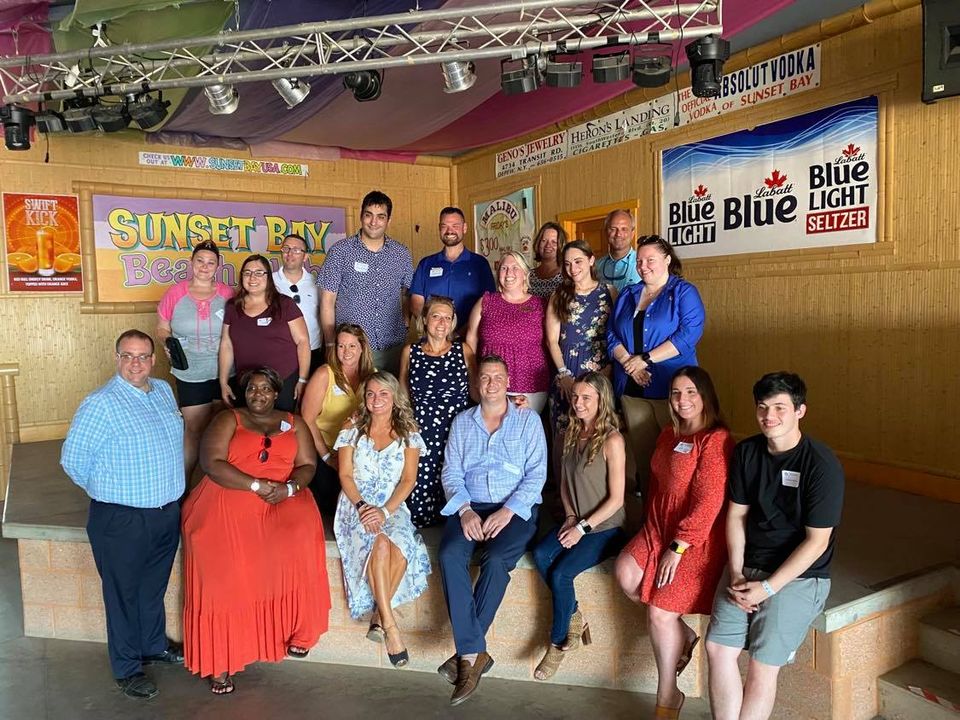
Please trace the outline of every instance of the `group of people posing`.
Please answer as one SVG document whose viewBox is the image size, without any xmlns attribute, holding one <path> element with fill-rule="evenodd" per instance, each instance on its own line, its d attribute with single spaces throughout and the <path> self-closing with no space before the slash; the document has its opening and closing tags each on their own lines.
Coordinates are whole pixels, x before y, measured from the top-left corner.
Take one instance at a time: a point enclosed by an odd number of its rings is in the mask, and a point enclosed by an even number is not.
<svg viewBox="0 0 960 720">
<path fill-rule="evenodd" d="M 634 220 L 624 209 L 610 214 L 604 224 L 610 255 L 597 259 L 588 242 L 567 240 L 562 227 L 547 222 L 534 239 L 536 268 L 520 253 L 504 253 L 494 276 L 486 259 L 465 248 L 466 218 L 457 207 L 440 211 L 441 251 L 422 260 L 414 273 L 409 249 L 386 235 L 393 203 L 377 190 L 363 198 L 360 232 L 330 247 L 317 280 L 303 266 L 309 247 L 298 235 L 285 238 L 277 272 L 261 254 L 244 259 L 238 291 L 215 282 L 220 250 L 208 241 L 193 247 L 192 278 L 170 288 L 159 304 L 156 337 L 173 357 L 177 393 L 150 374 L 156 361 L 152 337 L 130 330 L 116 341 L 117 375 L 82 402 L 63 446 L 62 465 L 91 498 L 88 532 L 103 586 L 112 670 L 122 691 L 136 698 L 158 693 L 142 665 L 183 662 L 219 695 L 234 692 L 233 676 L 251 662 L 306 656 L 326 630 L 330 601 L 321 512 L 332 514 L 349 613 L 369 620 L 367 639 L 384 643 L 390 663 L 402 668 L 409 660 L 394 608 L 421 595 L 432 567 L 418 528 L 443 524 L 438 560 L 456 651 L 437 671 L 454 686 L 451 705 L 469 699 L 494 662 L 484 641 L 519 559 L 528 549 L 553 598 L 551 634 L 534 678 L 550 679 L 570 652 L 591 641 L 589 622 L 577 602 L 574 579 L 611 556 L 619 584 L 630 599 L 649 606 L 650 635 L 658 670 L 657 718 L 678 718 L 685 698 L 676 683 L 701 640 L 681 615 L 711 614 L 706 641 L 714 716 L 722 720 L 770 716 L 779 669 L 790 661 L 828 597 L 829 569 L 843 498 L 843 470 L 829 449 L 799 432 L 807 398 L 803 380 L 787 371 L 765 375 L 753 388 L 760 434 L 733 445 L 712 380 L 696 360 L 706 312 L 671 245 L 657 235 L 634 240 Z M 181 534 L 184 554 L 184 648 L 169 648 L 164 632 L 163 595 Z M 644 499 L 644 526 L 630 539 L 624 500 L 630 490 Z M 556 517 L 539 516 L 548 477 L 558 496 Z M 743 684 L 736 659 L 745 648 L 751 655 Z M 479 577 L 471 581 L 470 564 L 481 546 Z M 180 501 L 199 462 L 202 478 Z"/>
</svg>

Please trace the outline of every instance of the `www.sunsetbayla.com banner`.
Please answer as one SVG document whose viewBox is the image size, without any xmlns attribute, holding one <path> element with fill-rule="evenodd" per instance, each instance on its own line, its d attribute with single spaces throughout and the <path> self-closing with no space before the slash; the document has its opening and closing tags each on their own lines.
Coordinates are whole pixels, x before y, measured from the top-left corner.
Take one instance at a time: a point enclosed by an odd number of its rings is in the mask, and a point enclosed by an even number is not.
<svg viewBox="0 0 960 720">
<path fill-rule="evenodd" d="M 94 195 L 93 204 L 98 296 L 99 302 L 129 302 L 158 300 L 170 285 L 191 277 L 191 251 L 197 243 L 210 239 L 220 248 L 221 264 L 216 278 L 225 284 L 237 286 L 239 267 L 249 254 L 262 254 L 269 258 L 275 270 L 279 265 L 281 244 L 287 234 L 296 234 L 305 238 L 310 250 L 304 267 L 316 276 L 327 249 L 335 242 L 345 237 L 346 215 L 344 208 L 243 202 L 204 201 Z"/>
<path fill-rule="evenodd" d="M 878 98 L 868 97 L 743 131 L 666 150 L 662 154 L 662 181 L 661 232 L 683 257 L 700 257 L 876 242 L 877 229 L 878 157 Z"/>
</svg>

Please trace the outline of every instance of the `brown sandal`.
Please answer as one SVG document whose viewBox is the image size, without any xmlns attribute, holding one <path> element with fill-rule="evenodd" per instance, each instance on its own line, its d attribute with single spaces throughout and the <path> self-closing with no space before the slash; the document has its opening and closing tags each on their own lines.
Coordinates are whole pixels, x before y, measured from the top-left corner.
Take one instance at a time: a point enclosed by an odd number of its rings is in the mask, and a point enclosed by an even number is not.
<svg viewBox="0 0 960 720">
<path fill-rule="evenodd" d="M 565 642 L 560 649 L 564 651 L 574 650 L 580 647 L 581 641 L 583 645 L 590 645 L 592 641 L 589 625 L 584 619 L 579 607 L 571 617 Z"/>
<path fill-rule="evenodd" d="M 565 652 L 551 643 L 545 655 L 538 665 L 534 673 L 534 679 L 541 681 L 548 680 L 556 674 L 564 658 Z"/>
<path fill-rule="evenodd" d="M 700 636 L 694 635 L 694 638 L 685 646 L 677 664 L 676 674 L 678 678 L 688 665 L 692 659 L 694 651 L 700 640 Z"/>
<path fill-rule="evenodd" d="M 685 695 L 681 692 L 681 698 L 680 705 L 675 708 L 665 707 L 667 706 L 656 705 L 655 710 L 655 720 L 679 720 L 679 716 L 685 700 Z"/>
<path fill-rule="evenodd" d="M 231 677 L 228 674 L 222 681 L 212 677 L 209 680 L 211 692 L 215 695 L 225 695 L 233 693 L 235 689 L 235 686 Z"/>
</svg>

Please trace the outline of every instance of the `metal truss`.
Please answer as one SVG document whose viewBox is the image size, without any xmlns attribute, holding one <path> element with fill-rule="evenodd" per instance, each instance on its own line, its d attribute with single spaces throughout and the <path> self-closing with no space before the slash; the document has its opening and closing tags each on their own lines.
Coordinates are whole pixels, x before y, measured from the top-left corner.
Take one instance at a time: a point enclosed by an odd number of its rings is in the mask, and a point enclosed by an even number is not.
<svg viewBox="0 0 960 720">
<path fill-rule="evenodd" d="M 721 0 L 702 0 L 683 3 L 678 0 L 622 0 L 588 3 L 583 0 L 529 0 L 386 15 L 244 31 L 226 31 L 210 36 L 117 46 L 95 46 L 87 50 L 39 56 L 20 56 L 0 59 L 0 82 L 4 104 L 62 100 L 79 97 L 123 96 L 157 90 L 297 78 L 352 72 L 494 58 L 518 60 L 531 55 L 549 53 L 574 53 L 598 47 L 658 44 L 722 33 Z"/>
</svg>

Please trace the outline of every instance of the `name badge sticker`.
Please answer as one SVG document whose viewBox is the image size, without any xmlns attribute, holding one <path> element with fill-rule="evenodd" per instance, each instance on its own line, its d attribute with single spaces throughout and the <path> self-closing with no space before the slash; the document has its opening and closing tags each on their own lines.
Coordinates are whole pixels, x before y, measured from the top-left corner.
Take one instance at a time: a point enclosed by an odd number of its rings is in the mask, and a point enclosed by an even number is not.
<svg viewBox="0 0 960 720">
<path fill-rule="evenodd" d="M 270 317 L 257 318 L 257 325 L 261 327 L 269 326 L 274 318 Z"/>
<path fill-rule="evenodd" d="M 332 390 L 333 395 L 338 396 L 344 396 L 347 394 L 338 384 L 334 383 Z"/>
<path fill-rule="evenodd" d="M 684 442 L 680 441 L 674 448 L 674 452 L 685 454 L 689 454 L 694 447 L 692 443 Z"/>
<path fill-rule="evenodd" d="M 782 485 L 786 487 L 797 488 L 799 486 L 801 475 L 799 472 L 786 470 L 781 470 Z"/>
<path fill-rule="evenodd" d="M 510 463 L 505 462 L 503 465 L 504 470 L 513 474 L 518 475 L 521 473 L 520 468 Z"/>
<path fill-rule="evenodd" d="M 292 425 L 283 419 L 280 423 L 280 428 L 281 432 L 285 432 L 291 429 Z"/>
<path fill-rule="evenodd" d="M 366 263 L 358 261 L 354 261 L 354 271 L 361 273 L 366 273 L 369 269 L 369 265 Z"/>
<path fill-rule="evenodd" d="M 429 272 L 429 277 L 440 277 L 443 275 L 444 269 L 441 267 L 432 267 Z"/>
<path fill-rule="evenodd" d="M 218 319 L 222 321 L 224 317 L 224 309 L 222 308 L 218 310 L 214 313 L 214 314 Z"/>
</svg>

